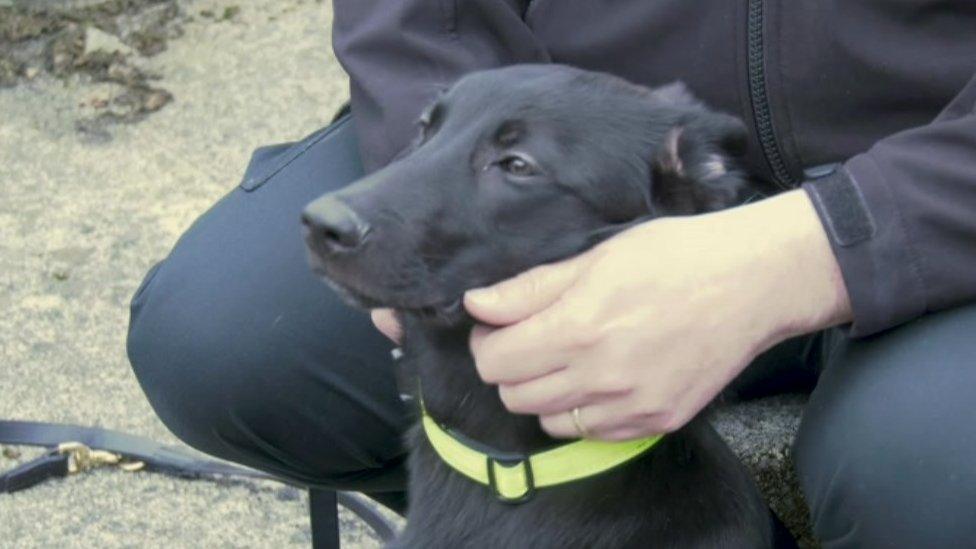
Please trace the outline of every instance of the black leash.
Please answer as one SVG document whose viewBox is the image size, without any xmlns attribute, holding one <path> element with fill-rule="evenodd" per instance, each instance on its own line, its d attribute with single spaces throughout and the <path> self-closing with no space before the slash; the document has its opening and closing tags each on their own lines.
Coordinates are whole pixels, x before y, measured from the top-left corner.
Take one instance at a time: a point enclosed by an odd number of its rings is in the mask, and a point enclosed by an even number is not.
<svg viewBox="0 0 976 549">
<path fill-rule="evenodd" d="M 46 447 L 50 450 L 38 458 L 22 464 L 0 475 L 0 494 L 24 490 L 50 479 L 64 477 L 101 467 L 113 467 L 126 471 L 149 471 L 189 479 L 245 478 L 276 481 L 298 487 L 306 488 L 291 481 L 255 470 L 201 457 L 175 446 L 167 446 L 146 438 L 101 428 L 27 421 L 0 421 L 0 444 Z M 338 523 L 335 504 L 345 507 L 365 522 L 384 541 L 389 541 L 396 534 L 393 525 L 370 505 L 365 498 L 357 494 L 310 488 L 310 508 L 312 527 L 313 546 L 317 548 L 338 547 Z"/>
</svg>

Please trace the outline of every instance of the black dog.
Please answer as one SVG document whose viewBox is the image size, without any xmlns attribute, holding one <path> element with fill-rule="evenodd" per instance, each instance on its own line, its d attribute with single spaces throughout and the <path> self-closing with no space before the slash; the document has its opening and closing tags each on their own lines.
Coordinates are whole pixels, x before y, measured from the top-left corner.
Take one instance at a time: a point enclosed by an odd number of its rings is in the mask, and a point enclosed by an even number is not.
<svg viewBox="0 0 976 549">
<path fill-rule="evenodd" d="M 459 303 L 465 289 L 488 285 L 537 265 L 574 255 L 636 223 L 660 216 L 706 212 L 737 204 L 751 189 L 729 163 L 729 157 L 743 153 L 746 132 L 739 119 L 707 110 L 679 84 L 650 90 L 607 75 L 554 65 L 525 65 L 477 73 L 464 77 L 424 112 L 417 141 L 403 158 L 347 188 L 310 203 L 303 217 L 313 267 L 357 307 L 395 307 L 405 330 L 405 357 L 418 371 L 426 410 L 437 422 L 494 449 L 525 455 L 565 443 L 545 435 L 535 417 L 507 413 L 495 388 L 479 381 L 467 343 L 472 322 Z M 420 427 L 410 433 L 411 471 L 408 526 L 394 545 L 421 548 L 492 547 L 772 547 L 774 521 L 746 470 L 704 419 L 698 418 L 639 457 L 598 476 L 538 490 L 530 501 L 516 504 L 500 502 L 487 487 L 466 478 L 442 462 Z"/>
</svg>

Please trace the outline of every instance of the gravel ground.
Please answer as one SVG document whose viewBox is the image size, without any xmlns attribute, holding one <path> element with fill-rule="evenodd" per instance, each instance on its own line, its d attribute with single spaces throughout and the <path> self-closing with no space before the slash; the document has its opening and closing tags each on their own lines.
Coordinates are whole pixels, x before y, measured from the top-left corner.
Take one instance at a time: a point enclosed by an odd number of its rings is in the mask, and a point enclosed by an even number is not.
<svg viewBox="0 0 976 549">
<path fill-rule="evenodd" d="M 128 63 L 161 77 L 152 83 L 171 92 L 172 101 L 144 118 L 100 125 L 96 134 L 82 123 L 96 118 L 130 90 L 121 82 L 97 82 L 83 71 L 56 77 L 43 70 L 0 94 L 0 311 L 0 417 L 99 425 L 178 443 L 152 413 L 129 369 L 124 351 L 129 299 L 149 266 L 162 257 L 192 220 L 237 183 L 252 149 L 263 144 L 294 140 L 324 125 L 346 97 L 347 79 L 331 54 L 329 4 L 302 0 L 255 0 L 249 2 L 181 1 L 181 30 L 157 56 L 128 55 Z M 297 490 L 270 483 L 213 483 L 176 480 L 156 475 L 100 471 L 0 498 L 0 547 L 308 547 L 307 496 Z M 345 516 L 344 543 L 352 548 L 377 546 L 364 529 Z M 36 450 L 6 448 L 17 460 L 0 454 L 0 471 L 36 454 Z"/>
<path fill-rule="evenodd" d="M 86 70 L 53 71 L 27 65 L 10 69 L 17 84 L 0 91 L 0 311 L 0 417 L 100 425 L 179 444 L 150 410 L 127 364 L 124 349 L 128 301 L 148 267 L 164 255 L 191 221 L 236 184 L 252 150 L 259 145 L 296 139 L 325 124 L 346 96 L 347 79 L 329 50 L 331 13 L 328 4 L 309 0 L 255 0 L 237 3 L 220 0 L 184 0 L 163 47 L 124 49 L 121 68 L 81 63 Z M 0 498 L 0 547 L 305 547 L 309 545 L 305 494 L 295 489 L 262 482 L 190 482 L 149 474 L 98 471 Z M 788 398 L 740 406 L 717 416 L 719 429 L 753 469 L 774 506 L 795 530 L 803 531 L 806 519 L 788 461 L 788 448 L 798 422 L 803 400 Z M 344 515 L 343 542 L 347 547 L 372 547 L 378 544 L 361 525 Z M 0 471 L 37 454 L 37 450 L 7 447 L 0 455 Z M 133 86 L 166 91 L 165 102 L 142 93 L 133 107 Z M 106 48 L 115 47 L 112 37 L 85 31 Z M 0 0 L 0 8 L 17 4 L 19 0 Z M 94 5 L 100 0 L 74 0 L 76 4 Z M 71 0 L 43 0 L 44 4 L 65 4 Z"/>
</svg>

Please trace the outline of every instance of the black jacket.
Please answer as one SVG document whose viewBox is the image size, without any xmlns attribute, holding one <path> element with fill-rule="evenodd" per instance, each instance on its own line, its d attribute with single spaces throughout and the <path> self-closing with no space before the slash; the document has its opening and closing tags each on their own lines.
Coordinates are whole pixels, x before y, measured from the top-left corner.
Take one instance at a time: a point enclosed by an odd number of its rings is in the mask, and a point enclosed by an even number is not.
<svg viewBox="0 0 976 549">
<path fill-rule="evenodd" d="M 419 110 L 439 91 L 468 71 L 522 62 L 558 62 L 611 73 L 651 86 L 682 79 L 708 105 L 742 117 L 752 129 L 748 167 L 771 184 L 785 189 L 802 185 L 813 199 L 840 264 L 854 310 L 853 334 L 865 336 L 929 312 L 976 300 L 976 3 L 972 0 L 700 0 L 335 0 L 334 49 L 352 80 L 352 105 L 366 169 L 383 166 L 411 140 Z"/>
</svg>

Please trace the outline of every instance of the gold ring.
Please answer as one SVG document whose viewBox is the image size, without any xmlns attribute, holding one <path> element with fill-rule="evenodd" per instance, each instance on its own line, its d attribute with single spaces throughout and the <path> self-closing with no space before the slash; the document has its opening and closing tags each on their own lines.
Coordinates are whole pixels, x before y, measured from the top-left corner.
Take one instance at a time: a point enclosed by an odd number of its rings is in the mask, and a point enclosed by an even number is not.
<svg viewBox="0 0 976 549">
<path fill-rule="evenodd" d="M 580 412 L 580 407 L 574 407 L 571 412 L 572 419 L 577 431 L 581 438 L 588 438 L 589 434 L 582 422 Z"/>
</svg>

